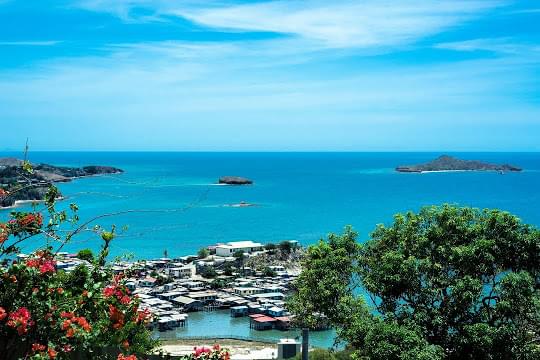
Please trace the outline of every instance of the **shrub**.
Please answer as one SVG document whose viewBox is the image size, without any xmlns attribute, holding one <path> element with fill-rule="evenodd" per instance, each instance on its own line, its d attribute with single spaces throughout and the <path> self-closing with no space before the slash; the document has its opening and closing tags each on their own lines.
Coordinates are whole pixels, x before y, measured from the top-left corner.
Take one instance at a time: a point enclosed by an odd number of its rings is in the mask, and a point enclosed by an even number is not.
<svg viewBox="0 0 540 360">
<path fill-rule="evenodd" d="M 44 217 L 39 211 L 11 213 L 11 219 L 5 223 L 0 223 L 0 257 L 6 265 L 0 269 L 0 346 L 2 359 L 69 359 L 75 353 L 96 359 L 95 354 L 107 348 L 112 348 L 127 354 L 149 353 L 157 344 L 145 326 L 152 316 L 139 308 L 139 299 L 130 294 L 122 274 L 114 276 L 105 263 L 110 243 L 114 237 L 114 228 L 110 231 L 100 231 L 104 245 L 92 267 L 81 266 L 68 273 L 57 269 L 57 254 L 68 241 L 88 224 L 82 226 L 64 237 L 58 234 L 58 228 L 64 221 L 77 222 L 76 205 L 69 206 L 72 212 L 70 216 L 65 212 L 57 212 L 54 207 L 56 190 L 52 187 L 46 200 L 49 221 L 44 225 Z M 14 260 L 14 256 L 19 254 L 18 244 L 36 236 L 43 236 L 47 239 L 53 239 L 60 244 L 55 250 L 49 243 L 24 260 Z"/>
</svg>

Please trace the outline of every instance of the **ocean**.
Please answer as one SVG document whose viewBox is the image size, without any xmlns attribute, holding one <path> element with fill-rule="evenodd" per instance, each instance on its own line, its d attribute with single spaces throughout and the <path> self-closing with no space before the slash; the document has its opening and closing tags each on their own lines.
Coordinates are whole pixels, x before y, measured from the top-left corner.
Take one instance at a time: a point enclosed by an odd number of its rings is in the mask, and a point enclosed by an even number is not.
<svg viewBox="0 0 540 360">
<path fill-rule="evenodd" d="M 525 222 L 540 226 L 540 153 L 450 153 L 459 158 L 511 164 L 524 168 L 522 173 L 469 172 L 408 174 L 394 172 L 397 165 L 422 163 L 437 157 L 441 153 L 251 153 L 118 152 L 30 152 L 29 159 L 33 162 L 43 162 L 56 165 L 79 166 L 94 164 L 115 166 L 125 170 L 124 174 L 80 179 L 58 185 L 66 199 L 59 203 L 59 208 L 66 208 L 72 202 L 79 204 L 81 221 L 88 220 L 99 215 L 131 210 L 135 212 L 100 219 L 92 224 L 108 227 L 114 224 L 122 231 L 112 244 L 111 256 L 130 254 L 137 258 L 159 258 L 166 252 L 171 257 L 193 254 L 201 247 L 221 242 L 241 240 L 255 240 L 263 243 L 296 240 L 305 245 L 315 242 L 331 232 L 340 232 L 346 225 L 352 225 L 359 234 L 358 241 L 365 242 L 378 223 L 391 224 L 394 213 L 419 210 L 422 206 L 447 203 L 484 208 L 500 208 L 516 214 Z M 87 247 L 97 251 L 102 242 L 93 232 L 84 232 L 65 248 L 68 252 Z M 216 186 L 218 178 L 225 175 L 236 175 L 253 179 L 252 186 Z M 230 207 L 242 201 L 257 205 L 250 207 Z M 7 218 L 8 210 L 0 211 L 0 217 Z M 21 156 L 3 152 L 0 156 Z"/>
<path fill-rule="evenodd" d="M 500 208 L 516 214 L 525 222 L 540 226 L 540 153 L 452 153 L 455 157 L 501 163 L 508 163 L 525 168 L 522 173 L 472 172 L 406 174 L 394 172 L 396 166 L 426 162 L 440 155 L 436 153 L 217 153 L 99 152 L 31 152 L 31 162 L 44 162 L 56 165 L 81 166 L 93 164 L 115 166 L 125 170 L 124 174 L 80 179 L 58 185 L 66 199 L 59 203 L 59 208 L 67 208 L 70 202 L 79 204 L 81 221 L 86 221 L 100 215 L 132 210 L 132 213 L 100 219 L 93 224 L 108 227 L 114 224 L 120 229 L 127 226 L 112 243 L 111 256 L 132 254 L 135 258 L 154 258 L 163 256 L 165 251 L 171 257 L 193 254 L 201 247 L 221 242 L 240 240 L 252 240 L 265 243 L 286 240 L 296 240 L 305 245 L 312 244 L 331 232 L 340 232 L 346 225 L 352 225 L 359 234 L 358 241 L 365 242 L 378 223 L 391 224 L 394 213 L 419 210 L 422 206 L 447 203 L 484 208 Z M 196 336 L 233 336 L 272 341 L 285 337 L 296 337 L 300 332 L 258 331 L 249 329 L 247 318 L 232 319 L 225 310 L 212 313 L 191 313 L 186 327 L 160 334 L 161 338 L 170 339 Z M 66 250 L 74 252 L 82 248 L 100 249 L 101 241 L 95 233 L 84 232 L 67 245 Z M 252 179 L 255 184 L 248 186 L 217 186 L 216 181 L 223 175 L 237 175 Z M 332 347 L 335 335 L 334 331 L 312 332 L 311 343 L 319 347 Z M 242 201 L 258 205 L 251 207 L 230 207 Z M 0 218 L 7 218 L 10 210 L 2 210 Z M 0 153 L 0 156 L 21 156 L 13 153 Z"/>
</svg>

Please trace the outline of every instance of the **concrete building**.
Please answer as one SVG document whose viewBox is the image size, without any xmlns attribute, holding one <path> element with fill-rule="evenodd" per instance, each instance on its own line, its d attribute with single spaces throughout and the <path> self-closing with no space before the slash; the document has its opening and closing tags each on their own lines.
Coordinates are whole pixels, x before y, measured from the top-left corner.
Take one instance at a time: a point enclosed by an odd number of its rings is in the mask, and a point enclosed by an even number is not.
<svg viewBox="0 0 540 360">
<path fill-rule="evenodd" d="M 263 289 L 255 287 L 236 287 L 232 290 L 234 290 L 234 293 L 240 296 L 248 296 L 262 293 L 263 291 Z"/>
<path fill-rule="evenodd" d="M 254 252 L 261 251 L 265 248 L 261 243 L 257 243 L 252 241 L 240 241 L 236 242 L 230 242 L 226 244 L 221 244 L 216 246 L 216 256 L 229 257 L 233 256 L 236 251 L 242 251 L 247 254 L 250 254 Z"/>
</svg>

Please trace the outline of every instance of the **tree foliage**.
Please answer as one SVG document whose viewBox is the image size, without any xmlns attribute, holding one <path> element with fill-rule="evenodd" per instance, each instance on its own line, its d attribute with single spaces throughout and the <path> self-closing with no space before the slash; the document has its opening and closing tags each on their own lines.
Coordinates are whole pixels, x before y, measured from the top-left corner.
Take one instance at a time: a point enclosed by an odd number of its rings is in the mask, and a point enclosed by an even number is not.
<svg viewBox="0 0 540 360">
<path fill-rule="evenodd" d="M 94 260 L 94 255 L 91 249 L 82 249 L 77 253 L 77 257 L 82 260 L 85 260 L 91 262 Z"/>
<path fill-rule="evenodd" d="M 209 256 L 210 254 L 209 250 L 206 248 L 201 248 L 200 250 L 199 248 L 197 255 L 199 259 L 203 259 Z"/>
<path fill-rule="evenodd" d="M 348 228 L 343 236 L 330 235 L 329 239 L 309 248 L 302 273 L 297 282 L 298 291 L 293 298 L 293 310 L 303 318 L 311 312 L 318 312 L 328 318 L 338 329 L 339 335 L 358 350 L 358 355 L 371 359 L 540 359 L 539 335 L 540 323 L 540 234 L 539 230 L 523 223 L 515 216 L 499 210 L 481 210 L 446 205 L 441 207 L 426 207 L 419 212 L 396 215 L 393 224 L 388 227 L 379 225 L 371 236 L 371 240 L 351 253 L 354 235 Z M 370 312 L 350 288 L 356 280 L 360 281 L 373 307 Z M 310 294 L 306 286 L 312 287 Z"/>
</svg>

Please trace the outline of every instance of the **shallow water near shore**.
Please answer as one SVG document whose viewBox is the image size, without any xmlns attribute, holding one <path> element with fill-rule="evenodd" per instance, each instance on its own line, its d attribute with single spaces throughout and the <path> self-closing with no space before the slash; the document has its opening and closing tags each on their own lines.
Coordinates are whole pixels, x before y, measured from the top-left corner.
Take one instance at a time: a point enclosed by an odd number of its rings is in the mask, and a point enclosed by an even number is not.
<svg viewBox="0 0 540 360">
<path fill-rule="evenodd" d="M 262 341 L 276 344 L 281 338 L 295 338 L 301 336 L 301 330 L 280 331 L 276 330 L 258 331 L 249 328 L 249 317 L 245 317 L 231 318 L 229 310 L 220 310 L 212 312 L 201 312 L 189 313 L 188 324 L 186 327 L 164 332 L 155 333 L 163 340 L 188 339 L 193 338 L 202 339 L 206 338 L 229 337 L 251 339 L 255 341 Z M 310 345 L 315 347 L 328 348 L 332 347 L 334 343 L 335 331 L 329 330 L 327 331 L 311 331 L 309 335 Z"/>
<path fill-rule="evenodd" d="M 540 153 L 453 153 L 460 158 L 512 164 L 526 169 L 521 173 L 473 172 L 456 172 L 413 174 L 396 173 L 394 169 L 397 165 L 423 163 L 437 157 L 441 153 L 228 153 L 88 152 L 32 152 L 30 161 L 69 166 L 100 165 L 116 166 L 125 170 L 125 174 L 84 178 L 58 185 L 66 199 L 59 204 L 60 209 L 72 202 L 79 204 L 81 220 L 86 220 L 98 215 L 119 211 L 136 210 L 130 213 L 99 220 L 99 225 L 129 226 L 112 244 L 111 256 L 131 253 L 138 258 L 162 257 L 165 249 L 170 257 L 195 253 L 200 247 L 220 242 L 248 239 L 263 242 L 276 242 L 286 239 L 294 239 L 305 245 L 312 243 L 330 232 L 338 232 L 350 223 L 359 233 L 359 241 L 365 241 L 377 223 L 391 223 L 393 214 L 433 204 L 452 203 L 483 208 L 502 208 L 519 216 L 526 222 L 540 226 L 540 214 L 537 210 L 540 204 Z M 97 250 L 101 244 L 95 234 L 88 232 L 77 237 L 65 250 L 72 251 L 87 247 Z M 241 186 L 214 186 L 220 176 L 237 175 L 252 179 L 255 185 Z M 247 207 L 226 206 L 242 202 L 258 205 Z M 6 218 L 10 210 L 2 210 L 0 217 Z M 21 156 L 13 153 L 0 153 L 0 156 Z"/>
</svg>

